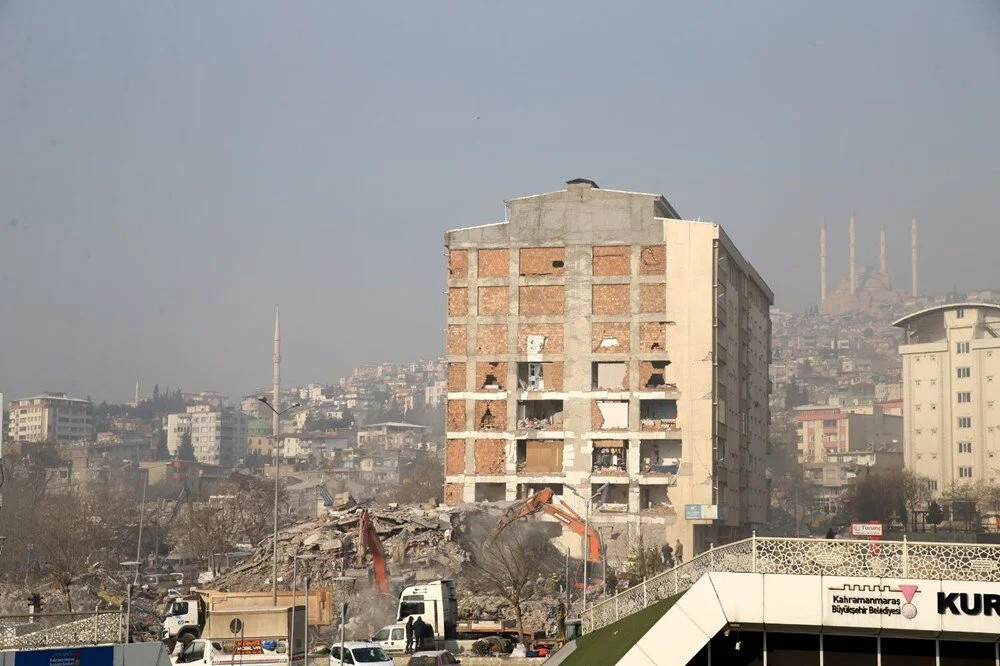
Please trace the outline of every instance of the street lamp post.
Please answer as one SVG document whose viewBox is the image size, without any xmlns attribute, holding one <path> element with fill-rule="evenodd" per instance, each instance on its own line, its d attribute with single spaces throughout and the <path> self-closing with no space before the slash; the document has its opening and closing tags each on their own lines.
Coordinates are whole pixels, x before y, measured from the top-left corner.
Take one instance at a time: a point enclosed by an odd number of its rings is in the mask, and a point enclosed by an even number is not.
<svg viewBox="0 0 1000 666">
<path fill-rule="evenodd" d="M 570 486 L 567 486 L 571 492 L 576 495 L 585 502 L 585 520 L 583 540 L 583 610 L 586 611 L 587 607 L 588 580 L 589 542 L 589 517 L 592 503 L 594 499 L 602 495 L 607 489 L 609 484 L 605 483 L 594 493 L 589 497 L 585 497 Z"/>
<path fill-rule="evenodd" d="M 300 406 L 300 403 L 296 403 L 279 412 L 271 405 L 266 396 L 259 396 L 258 400 L 269 408 L 275 415 L 273 432 L 274 442 L 274 453 L 275 481 L 273 515 L 273 555 L 272 578 L 272 605 L 277 607 L 277 572 L 278 556 L 277 552 L 278 518 L 279 480 L 280 462 L 279 452 L 280 442 L 280 417 L 287 412 Z"/>
</svg>

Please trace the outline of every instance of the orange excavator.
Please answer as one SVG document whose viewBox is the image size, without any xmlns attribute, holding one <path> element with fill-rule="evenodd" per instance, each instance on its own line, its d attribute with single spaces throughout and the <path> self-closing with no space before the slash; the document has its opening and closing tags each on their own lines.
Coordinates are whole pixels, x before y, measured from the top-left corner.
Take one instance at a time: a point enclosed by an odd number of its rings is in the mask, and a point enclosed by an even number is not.
<svg viewBox="0 0 1000 666">
<path fill-rule="evenodd" d="M 380 593 L 386 596 L 389 591 L 384 549 L 373 522 L 367 509 L 363 509 L 360 516 L 359 525 L 359 542 L 360 546 L 358 557 L 363 562 L 365 555 L 370 553 L 372 557 L 375 582 Z"/>
<path fill-rule="evenodd" d="M 587 532 L 588 556 L 589 562 L 601 563 L 602 544 L 599 534 L 592 525 L 588 525 L 565 501 L 560 501 L 561 506 L 557 506 L 552 503 L 554 493 L 551 488 L 544 488 L 531 497 L 520 504 L 510 507 L 499 520 L 491 533 L 490 540 L 494 538 L 508 526 L 520 519 L 542 511 L 552 516 L 565 527 L 582 536 Z"/>
</svg>

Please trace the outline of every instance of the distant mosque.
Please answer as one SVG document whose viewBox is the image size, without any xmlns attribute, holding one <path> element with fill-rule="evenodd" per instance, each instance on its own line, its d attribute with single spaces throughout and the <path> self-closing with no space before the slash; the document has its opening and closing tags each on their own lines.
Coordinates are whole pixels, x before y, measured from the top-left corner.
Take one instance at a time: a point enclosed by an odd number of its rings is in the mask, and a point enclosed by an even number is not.
<svg viewBox="0 0 1000 666">
<path fill-rule="evenodd" d="M 821 227 L 820 244 L 821 314 L 838 315 L 859 311 L 875 311 L 889 307 L 901 305 L 906 297 L 905 293 L 893 289 L 887 265 L 886 232 L 882 230 L 880 236 L 880 265 L 878 269 L 867 267 L 857 270 L 855 255 L 855 220 L 851 215 L 849 231 L 849 273 L 840 282 L 835 291 L 827 295 L 826 226 Z M 917 277 L 917 226 L 915 218 L 911 224 L 911 296 L 915 298 L 918 294 Z"/>
</svg>

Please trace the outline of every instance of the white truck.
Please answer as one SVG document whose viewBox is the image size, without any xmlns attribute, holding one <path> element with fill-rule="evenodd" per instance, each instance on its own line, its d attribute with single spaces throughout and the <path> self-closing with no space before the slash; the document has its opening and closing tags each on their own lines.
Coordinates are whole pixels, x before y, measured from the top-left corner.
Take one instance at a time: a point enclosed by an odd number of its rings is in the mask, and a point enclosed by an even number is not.
<svg viewBox="0 0 1000 666">
<path fill-rule="evenodd" d="M 237 646 L 236 650 L 227 650 L 223 643 L 206 639 L 195 639 L 186 645 L 176 657 L 172 658 L 172 664 L 194 664 L 198 666 L 305 666 L 305 655 L 303 651 L 293 655 L 288 654 L 286 643 L 264 641 L 260 649 L 245 650 Z"/>
<path fill-rule="evenodd" d="M 400 653 L 406 649 L 405 624 L 409 617 L 421 618 L 433 635 L 424 641 L 423 649 L 446 649 L 456 653 L 468 648 L 477 640 L 486 640 L 491 643 L 495 652 L 509 652 L 518 638 L 519 634 L 515 621 L 498 619 L 458 621 L 457 584 L 452 580 L 440 580 L 404 588 L 400 597 L 396 622 L 381 628 L 370 639 L 388 653 Z M 526 639 L 530 643 L 535 636 L 526 631 Z"/>
<path fill-rule="evenodd" d="M 236 592 L 223 592 L 216 590 L 194 589 L 192 593 L 172 600 L 166 607 L 162 638 L 166 642 L 177 640 L 184 641 L 202 637 L 208 618 L 211 614 L 230 609 L 257 607 L 271 607 L 272 591 Z M 310 589 L 308 620 L 310 626 L 326 626 L 332 623 L 332 587 Z M 292 592 L 283 590 L 278 593 L 278 607 L 286 607 L 292 605 L 293 597 Z M 299 594 L 294 597 L 296 605 L 305 603 L 304 594 Z"/>
</svg>

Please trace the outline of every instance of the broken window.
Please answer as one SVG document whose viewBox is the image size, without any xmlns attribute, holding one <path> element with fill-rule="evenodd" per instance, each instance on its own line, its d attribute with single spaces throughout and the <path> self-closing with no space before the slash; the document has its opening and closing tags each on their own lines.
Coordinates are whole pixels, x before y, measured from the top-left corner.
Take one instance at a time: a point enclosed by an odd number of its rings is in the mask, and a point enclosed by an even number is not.
<svg viewBox="0 0 1000 666">
<path fill-rule="evenodd" d="M 598 440 L 593 443 L 592 469 L 595 474 L 620 474 L 627 473 L 627 442 L 623 440 Z"/>
<path fill-rule="evenodd" d="M 681 441 L 667 440 L 641 440 L 640 445 L 640 472 L 644 474 L 663 475 L 677 475 L 679 471 L 682 446 Z"/>
<path fill-rule="evenodd" d="M 519 386 L 522 390 L 531 391 L 545 391 L 543 363 L 539 362 L 523 362 L 518 364 L 518 380 Z"/>
<path fill-rule="evenodd" d="M 594 428 L 600 430 L 628 429 L 628 417 L 629 405 L 628 401 L 595 401 L 594 406 Z"/>
<path fill-rule="evenodd" d="M 592 362 L 592 388 L 595 390 L 624 390 L 628 388 L 627 383 L 627 364 L 623 362 Z"/>
<path fill-rule="evenodd" d="M 663 389 L 671 385 L 665 381 L 665 373 L 667 365 L 669 365 L 669 361 L 664 360 L 662 361 L 651 361 L 642 363 L 641 374 L 643 381 L 643 388 L 650 389 Z"/>
<path fill-rule="evenodd" d="M 672 503 L 669 498 L 668 486 L 664 485 L 644 485 L 640 487 L 640 511 L 660 514 L 671 515 L 675 513 Z"/>
<path fill-rule="evenodd" d="M 496 429 L 497 425 L 496 426 L 497 421 L 490 407 L 488 405 L 479 421 L 479 430 L 491 430 Z"/>
<path fill-rule="evenodd" d="M 502 483 L 475 483 L 475 501 L 479 502 L 483 501 L 494 502 L 506 501 L 506 484 Z"/>
<path fill-rule="evenodd" d="M 505 384 L 507 369 L 507 364 L 499 362 L 478 363 L 477 372 L 480 390 L 504 390 Z"/>
<path fill-rule="evenodd" d="M 527 474 L 563 474 L 563 440 L 518 440 L 517 445 L 517 467 L 518 473 Z"/>
<path fill-rule="evenodd" d="M 640 418 L 642 429 L 647 430 L 670 430 L 676 428 L 677 410 L 676 400 L 643 400 L 640 404 Z"/>
<path fill-rule="evenodd" d="M 603 512 L 627 512 L 628 506 L 629 485 L 626 483 L 614 483 L 607 486 L 600 497 L 600 503 L 594 507 Z M 603 484 L 592 484 L 591 493 L 592 495 L 598 492 Z"/>
<path fill-rule="evenodd" d="M 519 401 L 517 405 L 517 428 L 523 430 L 557 430 L 562 428 L 563 422 L 563 400 L 530 400 L 528 401 Z"/>
</svg>

